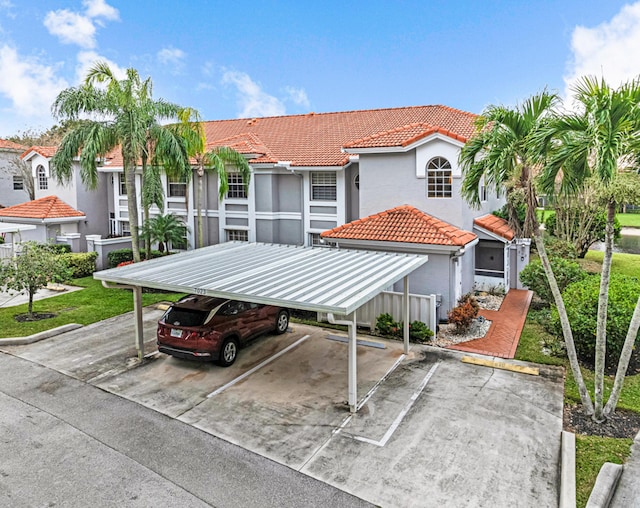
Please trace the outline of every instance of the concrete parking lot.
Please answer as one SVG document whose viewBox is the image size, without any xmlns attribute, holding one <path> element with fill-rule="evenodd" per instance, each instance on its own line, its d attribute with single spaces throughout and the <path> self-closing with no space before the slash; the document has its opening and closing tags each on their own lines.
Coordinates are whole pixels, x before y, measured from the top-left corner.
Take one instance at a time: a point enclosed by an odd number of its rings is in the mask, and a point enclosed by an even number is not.
<svg viewBox="0 0 640 508">
<path fill-rule="evenodd" d="M 5 351 L 53 369 L 147 407 L 295 469 L 380 506 L 556 506 L 558 501 L 560 435 L 562 428 L 563 372 L 553 367 L 541 367 L 539 377 L 463 363 L 461 353 L 414 345 L 406 357 L 399 342 L 381 341 L 384 347 L 358 346 L 358 392 L 363 405 L 357 415 L 347 413 L 347 344 L 326 338 L 336 332 L 294 324 L 290 334 L 262 337 L 241 352 L 236 363 L 228 369 L 175 359 L 154 352 L 155 323 L 162 311 L 145 309 L 146 362 L 136 367 L 131 315 L 122 316 L 31 345 L 3 347 Z"/>
</svg>

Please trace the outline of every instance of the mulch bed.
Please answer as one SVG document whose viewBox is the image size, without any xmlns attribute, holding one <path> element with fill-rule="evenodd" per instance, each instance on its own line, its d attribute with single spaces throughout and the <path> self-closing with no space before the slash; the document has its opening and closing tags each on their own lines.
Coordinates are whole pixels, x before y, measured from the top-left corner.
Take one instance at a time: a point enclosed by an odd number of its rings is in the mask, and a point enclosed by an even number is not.
<svg viewBox="0 0 640 508">
<path fill-rule="evenodd" d="M 640 414 L 635 412 L 618 409 L 603 423 L 597 423 L 593 421 L 591 417 L 584 414 L 581 405 L 565 405 L 564 410 L 564 420 L 563 425 L 565 430 L 579 434 L 618 438 L 629 438 L 634 439 L 640 430 Z"/>
<path fill-rule="evenodd" d="M 57 314 L 53 313 L 34 313 L 30 316 L 29 314 L 21 314 L 14 317 L 16 321 L 21 322 L 32 322 L 51 318 L 56 317 Z"/>
</svg>

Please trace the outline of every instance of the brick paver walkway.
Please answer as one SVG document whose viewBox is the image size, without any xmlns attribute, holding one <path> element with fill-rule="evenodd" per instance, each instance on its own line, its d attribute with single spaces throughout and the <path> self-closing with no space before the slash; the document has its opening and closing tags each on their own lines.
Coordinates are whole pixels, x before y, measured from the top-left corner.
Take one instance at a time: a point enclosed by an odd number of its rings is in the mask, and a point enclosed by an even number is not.
<svg viewBox="0 0 640 508">
<path fill-rule="evenodd" d="M 485 337 L 448 347 L 452 349 L 504 358 L 513 358 L 516 351 L 533 293 L 531 291 L 511 289 L 507 294 L 499 310 L 495 311 L 481 309 L 479 314 L 492 322 L 490 328 Z"/>
</svg>

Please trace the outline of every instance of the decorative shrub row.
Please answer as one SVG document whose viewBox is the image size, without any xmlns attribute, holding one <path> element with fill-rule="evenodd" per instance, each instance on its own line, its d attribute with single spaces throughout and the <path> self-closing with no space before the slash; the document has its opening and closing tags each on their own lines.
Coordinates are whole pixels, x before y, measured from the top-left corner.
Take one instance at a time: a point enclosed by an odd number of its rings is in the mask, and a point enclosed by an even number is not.
<svg viewBox="0 0 640 508">
<path fill-rule="evenodd" d="M 129 248 L 111 251 L 107 254 L 108 268 L 113 268 L 126 261 L 133 261 L 133 251 Z M 164 254 L 157 250 L 151 250 L 151 258 L 162 257 Z M 146 253 L 145 249 L 141 249 L 140 252 L 143 259 L 146 257 Z"/>
<path fill-rule="evenodd" d="M 69 252 L 58 255 L 67 265 L 71 271 L 71 278 L 77 278 L 89 276 L 96 270 L 96 260 L 98 255 L 96 252 L 76 253 Z"/>
<path fill-rule="evenodd" d="M 376 328 L 381 335 L 388 337 L 403 337 L 404 331 L 404 326 L 403 322 L 397 322 L 391 314 L 383 313 L 377 317 L 376 324 Z M 411 341 L 418 342 L 423 342 L 431 338 L 434 334 L 425 323 L 416 320 L 410 323 L 409 328 L 409 337 Z"/>
<path fill-rule="evenodd" d="M 540 260 L 533 260 L 520 273 L 520 279 L 523 284 L 533 291 L 548 305 L 554 304 L 554 302 L 549 283 Z M 561 293 L 570 284 L 584 279 L 587 275 L 586 271 L 581 268 L 579 264 L 575 261 L 558 257 L 549 259 Z"/>
</svg>

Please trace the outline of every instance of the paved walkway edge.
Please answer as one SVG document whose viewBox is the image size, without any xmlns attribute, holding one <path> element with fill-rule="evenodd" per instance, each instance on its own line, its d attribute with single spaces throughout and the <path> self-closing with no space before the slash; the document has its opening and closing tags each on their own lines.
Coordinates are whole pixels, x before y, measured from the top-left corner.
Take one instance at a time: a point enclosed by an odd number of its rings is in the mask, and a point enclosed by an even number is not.
<svg viewBox="0 0 640 508">
<path fill-rule="evenodd" d="M 0 339 L 0 346 L 13 345 L 24 345 L 33 343 L 45 339 L 50 338 L 63 333 L 77 329 L 82 327 L 83 325 L 75 323 L 63 325 L 52 329 L 43 331 L 32 335 L 23 337 L 3 338 Z"/>
<path fill-rule="evenodd" d="M 609 507 L 611 501 L 623 469 L 623 465 L 608 463 L 603 464 L 598 475 L 597 479 L 586 506 L 586 508 L 605 508 Z"/>
<path fill-rule="evenodd" d="M 561 440 L 561 474 L 560 499 L 559 508 L 576 508 L 576 445 L 575 434 L 567 431 L 562 431 Z"/>
</svg>

